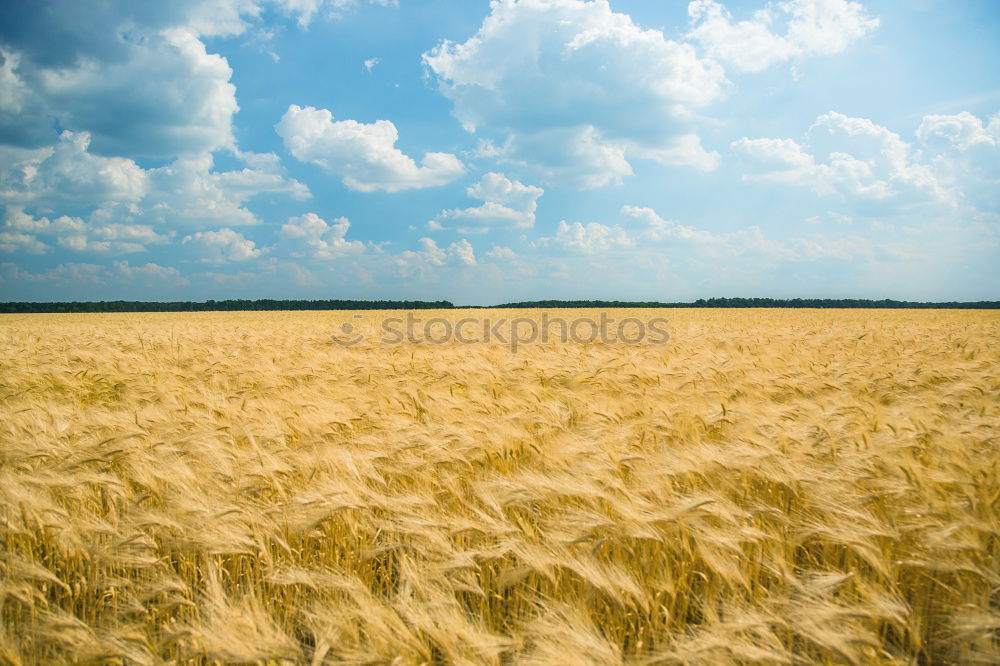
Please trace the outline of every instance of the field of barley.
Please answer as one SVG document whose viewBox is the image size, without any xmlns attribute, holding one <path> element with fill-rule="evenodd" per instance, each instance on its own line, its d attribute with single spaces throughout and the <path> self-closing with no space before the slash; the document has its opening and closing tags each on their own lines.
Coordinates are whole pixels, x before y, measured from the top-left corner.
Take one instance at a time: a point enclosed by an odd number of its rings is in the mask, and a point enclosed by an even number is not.
<svg viewBox="0 0 1000 666">
<path fill-rule="evenodd" d="M 664 344 L 546 343 L 511 348 L 499 342 L 385 345 L 378 340 L 379 322 L 392 313 L 227 313 L 0 316 L 0 663 L 189 664 L 997 664 L 1000 655 L 1000 313 L 984 311 L 743 310 L 641 310 L 610 315 L 669 318 L 670 340 Z M 362 340 L 350 346 L 331 339 L 347 321 Z M 538 311 L 473 311 L 472 316 L 538 316 Z M 441 311 L 454 321 L 470 311 Z M 559 310 L 562 317 L 599 313 Z"/>
</svg>

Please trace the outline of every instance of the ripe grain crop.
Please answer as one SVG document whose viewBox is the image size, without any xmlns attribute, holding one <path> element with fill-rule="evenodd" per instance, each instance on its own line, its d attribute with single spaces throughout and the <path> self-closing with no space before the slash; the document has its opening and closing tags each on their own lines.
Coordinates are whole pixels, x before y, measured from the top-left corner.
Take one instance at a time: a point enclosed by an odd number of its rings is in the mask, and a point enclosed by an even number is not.
<svg viewBox="0 0 1000 666">
<path fill-rule="evenodd" d="M 0 324 L 0 663 L 609 664 L 873 664 L 1000 663 L 1000 315 L 974 311 L 674 310 L 618 313 L 671 319 L 668 344 L 535 344 L 512 351 L 502 344 L 380 345 L 376 333 L 382 313 L 238 313 L 3 316 Z M 329 336 L 346 320 L 368 335 L 356 346 L 339 346 Z"/>
</svg>

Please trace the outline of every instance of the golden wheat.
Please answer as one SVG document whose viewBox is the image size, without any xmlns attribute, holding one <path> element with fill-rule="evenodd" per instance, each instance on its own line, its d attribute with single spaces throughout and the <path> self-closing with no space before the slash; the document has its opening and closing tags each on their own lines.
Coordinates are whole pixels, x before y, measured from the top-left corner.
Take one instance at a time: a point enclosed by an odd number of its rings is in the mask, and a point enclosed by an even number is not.
<svg viewBox="0 0 1000 666">
<path fill-rule="evenodd" d="M 0 663 L 326 663 L 441 664 L 1000 663 L 1000 352 L 1000 318 L 995 313 L 944 311 L 675 310 L 614 312 L 617 317 L 667 315 L 672 336 L 668 344 L 534 344 L 513 351 L 501 343 L 384 346 L 377 340 L 382 313 L 263 313 L 3 316 L 0 330 Z M 342 321 L 351 321 L 367 337 L 354 347 L 330 340 Z M 538 315 L 490 311 L 492 318 Z M 434 312 L 454 321 L 470 312 Z"/>
</svg>

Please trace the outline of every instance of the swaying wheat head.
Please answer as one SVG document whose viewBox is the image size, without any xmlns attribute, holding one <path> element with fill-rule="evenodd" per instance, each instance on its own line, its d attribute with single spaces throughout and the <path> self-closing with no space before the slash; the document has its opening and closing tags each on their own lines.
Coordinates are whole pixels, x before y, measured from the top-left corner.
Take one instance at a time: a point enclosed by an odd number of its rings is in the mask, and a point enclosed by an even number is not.
<svg viewBox="0 0 1000 666">
<path fill-rule="evenodd" d="M 380 345 L 375 313 L 360 321 L 370 339 L 352 348 L 332 343 L 336 313 L 263 313 L 5 316 L 0 330 L 0 663 L 613 664 L 859 664 L 1000 663 L 1000 317 L 990 312 L 668 310 L 673 338 L 667 345 L 538 344 L 512 352 L 502 344 Z"/>
</svg>

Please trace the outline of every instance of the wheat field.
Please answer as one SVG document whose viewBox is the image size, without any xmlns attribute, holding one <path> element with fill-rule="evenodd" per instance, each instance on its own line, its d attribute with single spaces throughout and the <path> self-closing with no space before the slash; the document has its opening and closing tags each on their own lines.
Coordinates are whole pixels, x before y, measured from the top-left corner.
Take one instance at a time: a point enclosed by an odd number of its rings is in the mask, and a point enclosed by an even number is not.
<svg viewBox="0 0 1000 666">
<path fill-rule="evenodd" d="M 189 664 L 1000 664 L 1000 315 L 988 311 L 671 310 L 618 312 L 616 316 L 667 316 L 671 338 L 666 344 L 537 343 L 512 350 L 500 343 L 383 345 L 373 336 L 386 313 L 221 313 L 3 316 L 0 326 L 0 663 Z M 330 339 L 345 320 L 367 337 L 352 347 Z M 470 313 L 441 311 L 450 320 Z"/>
</svg>

